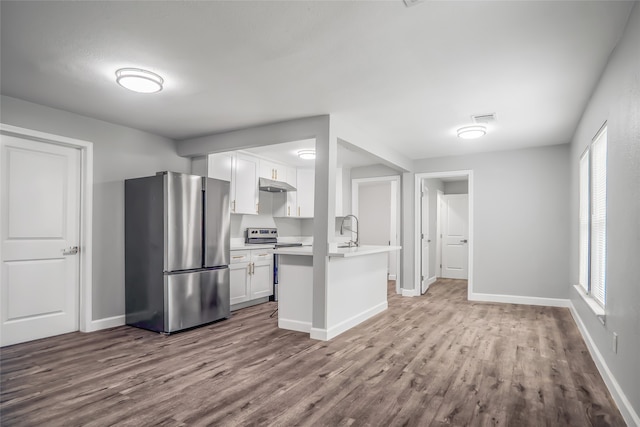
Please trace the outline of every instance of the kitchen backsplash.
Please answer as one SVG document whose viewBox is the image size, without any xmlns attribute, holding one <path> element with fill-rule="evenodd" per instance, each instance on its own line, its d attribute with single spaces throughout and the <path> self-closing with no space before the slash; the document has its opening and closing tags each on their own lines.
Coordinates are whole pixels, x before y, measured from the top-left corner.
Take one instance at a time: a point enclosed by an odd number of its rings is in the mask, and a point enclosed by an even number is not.
<svg viewBox="0 0 640 427">
<path fill-rule="evenodd" d="M 313 219 L 285 218 L 273 218 L 272 213 L 272 193 L 260 192 L 259 215 L 249 215 L 231 214 L 231 218 L 230 231 L 232 239 L 244 239 L 246 228 L 251 227 L 258 228 L 262 227 L 267 228 L 277 228 L 280 237 L 284 237 L 313 236 Z"/>
</svg>

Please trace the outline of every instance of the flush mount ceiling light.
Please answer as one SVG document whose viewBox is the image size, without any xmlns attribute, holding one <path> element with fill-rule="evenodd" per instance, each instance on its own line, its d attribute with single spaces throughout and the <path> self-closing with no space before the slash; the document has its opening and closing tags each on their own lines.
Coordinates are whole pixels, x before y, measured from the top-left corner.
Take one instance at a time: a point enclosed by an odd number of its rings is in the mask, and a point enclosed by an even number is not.
<svg viewBox="0 0 640 427">
<path fill-rule="evenodd" d="M 481 137 L 486 134 L 486 126 L 482 125 L 471 125 L 462 127 L 457 130 L 457 136 L 463 139 L 473 139 Z"/>
<path fill-rule="evenodd" d="M 308 160 L 312 160 L 316 158 L 316 155 L 315 150 L 305 149 L 307 150 L 301 150 L 297 152 L 298 157 L 302 159 Z"/>
<path fill-rule="evenodd" d="M 162 77 L 152 72 L 146 70 L 134 68 L 123 68 L 116 71 L 116 82 L 123 87 L 132 91 L 143 93 L 154 93 L 162 90 L 164 81 Z"/>
</svg>

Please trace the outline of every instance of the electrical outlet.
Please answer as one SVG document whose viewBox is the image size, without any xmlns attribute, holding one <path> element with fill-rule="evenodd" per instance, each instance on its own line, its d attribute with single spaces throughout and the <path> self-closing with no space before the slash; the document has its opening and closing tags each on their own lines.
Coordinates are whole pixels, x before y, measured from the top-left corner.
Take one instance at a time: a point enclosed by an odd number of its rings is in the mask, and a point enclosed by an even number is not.
<svg viewBox="0 0 640 427">
<path fill-rule="evenodd" d="M 612 348 L 613 352 L 617 354 L 618 338 L 618 334 L 614 332 L 612 336 Z"/>
</svg>

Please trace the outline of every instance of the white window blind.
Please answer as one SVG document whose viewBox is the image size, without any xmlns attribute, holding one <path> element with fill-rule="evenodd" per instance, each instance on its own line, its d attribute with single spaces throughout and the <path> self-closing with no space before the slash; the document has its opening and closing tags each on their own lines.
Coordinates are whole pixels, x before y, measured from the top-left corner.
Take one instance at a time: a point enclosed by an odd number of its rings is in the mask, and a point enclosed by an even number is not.
<svg viewBox="0 0 640 427">
<path fill-rule="evenodd" d="M 585 292 L 589 292 L 589 204 L 590 200 L 589 193 L 589 151 L 587 150 L 580 159 L 579 170 L 579 285 L 583 288 Z"/>
<path fill-rule="evenodd" d="M 605 126 L 593 142 L 591 150 L 591 238 L 590 277 L 590 292 L 594 299 L 604 306 L 606 298 L 606 215 L 607 147 L 607 130 Z"/>
</svg>

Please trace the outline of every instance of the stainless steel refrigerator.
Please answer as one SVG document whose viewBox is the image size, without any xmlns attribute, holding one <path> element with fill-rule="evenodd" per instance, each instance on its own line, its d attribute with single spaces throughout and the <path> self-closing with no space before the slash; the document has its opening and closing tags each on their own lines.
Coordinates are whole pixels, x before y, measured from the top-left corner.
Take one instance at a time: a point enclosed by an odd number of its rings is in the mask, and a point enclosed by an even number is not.
<svg viewBox="0 0 640 427">
<path fill-rule="evenodd" d="M 156 176 L 125 180 L 125 282 L 126 324 L 159 332 L 170 333 L 230 317 L 229 265 L 229 231 L 230 223 L 229 200 L 229 182 L 199 176 L 169 172 L 158 172 Z"/>
</svg>

